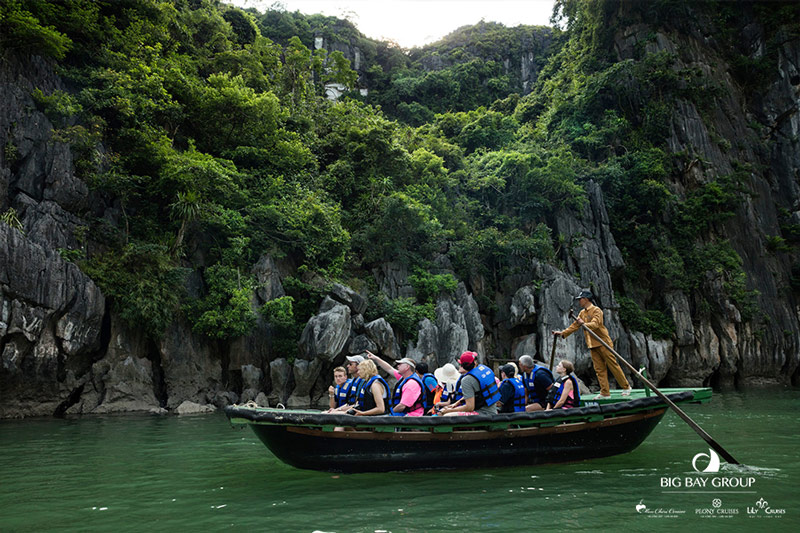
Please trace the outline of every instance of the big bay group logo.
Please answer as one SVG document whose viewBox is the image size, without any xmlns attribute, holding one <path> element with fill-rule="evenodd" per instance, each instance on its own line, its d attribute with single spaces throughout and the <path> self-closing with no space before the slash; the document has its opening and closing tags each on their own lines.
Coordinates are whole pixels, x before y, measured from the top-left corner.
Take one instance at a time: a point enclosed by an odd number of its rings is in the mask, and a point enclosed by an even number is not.
<svg viewBox="0 0 800 533">
<path fill-rule="evenodd" d="M 692 466 L 696 472 L 711 473 L 715 473 L 719 472 L 720 466 L 720 459 L 717 453 L 713 449 L 709 448 L 709 454 L 699 453 L 695 455 L 692 461 Z M 708 461 L 706 468 L 701 470 L 697 464 L 699 458 L 706 458 Z"/>
<path fill-rule="evenodd" d="M 635 506 L 635 513 L 651 518 L 684 518 L 688 516 L 703 519 L 726 520 L 776 518 L 782 518 L 786 513 L 786 509 L 772 506 L 759 492 L 757 484 L 764 479 L 758 474 L 758 469 L 728 465 L 723 465 L 717 452 L 709 448 L 707 453 L 703 452 L 693 455 L 690 462 L 693 471 L 679 475 L 663 476 L 659 478 L 661 496 L 657 504 L 653 504 L 651 500 L 640 499 Z"/>
</svg>

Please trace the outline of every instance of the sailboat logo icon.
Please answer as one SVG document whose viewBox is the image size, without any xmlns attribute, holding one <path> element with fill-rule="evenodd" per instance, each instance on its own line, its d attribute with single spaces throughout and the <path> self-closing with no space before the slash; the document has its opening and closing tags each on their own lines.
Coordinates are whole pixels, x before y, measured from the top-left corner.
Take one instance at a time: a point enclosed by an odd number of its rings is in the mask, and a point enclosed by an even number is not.
<svg viewBox="0 0 800 533">
<path fill-rule="evenodd" d="M 692 465 L 696 472 L 710 473 L 714 473 L 719 472 L 720 466 L 720 459 L 716 452 L 709 448 L 709 454 L 699 453 L 695 455 L 692 461 Z M 707 458 L 709 462 L 706 468 L 701 470 L 697 465 L 697 462 L 700 457 Z"/>
</svg>

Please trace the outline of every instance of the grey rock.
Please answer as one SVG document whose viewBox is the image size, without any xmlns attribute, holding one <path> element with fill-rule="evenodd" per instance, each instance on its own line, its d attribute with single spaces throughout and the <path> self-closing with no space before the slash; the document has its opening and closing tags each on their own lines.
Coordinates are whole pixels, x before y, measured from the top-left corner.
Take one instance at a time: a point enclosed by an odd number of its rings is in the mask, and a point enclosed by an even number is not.
<svg viewBox="0 0 800 533">
<path fill-rule="evenodd" d="M 311 390 L 320 373 L 322 366 L 322 360 L 316 359 L 309 361 L 298 359 L 294 361 L 293 371 L 295 386 L 290 396 L 287 400 L 286 405 L 289 408 L 307 407 L 311 405 Z"/>
<path fill-rule="evenodd" d="M 334 283 L 330 290 L 330 296 L 339 302 L 348 306 L 355 315 L 363 314 L 367 307 L 367 300 L 355 291 L 350 288 L 338 283 Z"/>
<path fill-rule="evenodd" d="M 391 325 L 383 318 L 379 318 L 368 323 L 364 326 L 367 336 L 374 344 L 379 353 L 385 357 L 394 360 L 400 358 L 401 350 Z M 350 353 L 358 353 L 354 351 Z"/>
<path fill-rule="evenodd" d="M 200 404 L 186 400 L 179 404 L 175 409 L 175 413 L 179 415 L 190 415 L 211 413 L 217 410 L 214 405 L 204 404 Z"/>
<path fill-rule="evenodd" d="M 277 266 L 270 255 L 264 253 L 253 267 L 252 271 L 256 279 L 257 284 L 256 293 L 262 302 L 266 302 L 286 295 L 283 288 Z"/>
<path fill-rule="evenodd" d="M 243 365 L 241 368 L 243 387 L 247 389 L 261 389 L 264 375 L 263 371 L 259 368 L 253 365 Z"/>
<path fill-rule="evenodd" d="M 256 404 L 264 407 L 269 406 L 269 401 L 267 395 L 266 395 L 262 392 L 261 392 L 256 396 L 255 400 Z"/>
<path fill-rule="evenodd" d="M 211 400 L 216 391 L 223 390 L 221 381 L 222 373 L 220 356 L 213 351 L 212 346 L 192 330 L 190 326 L 180 319 L 168 327 L 158 346 L 167 390 L 167 407 L 172 409 L 186 401 L 204 404 Z"/>
<path fill-rule="evenodd" d="M 270 361 L 269 363 L 272 386 L 271 392 L 269 393 L 268 400 L 268 405 L 275 405 L 279 403 L 285 404 L 288 397 L 288 390 L 290 383 L 290 379 L 292 375 L 292 368 L 284 357 Z"/>
<path fill-rule="evenodd" d="M 388 262 L 373 270 L 373 274 L 379 287 L 380 291 L 386 295 L 391 299 L 402 298 L 400 297 L 411 298 L 417 297 L 414 289 L 408 281 L 408 270 L 406 265 L 400 262 Z"/>
<path fill-rule="evenodd" d="M 671 291 L 665 294 L 665 300 L 676 327 L 675 338 L 678 346 L 687 346 L 695 343 L 694 333 L 694 329 L 691 318 L 691 309 L 689 301 L 685 294 L 680 291 Z"/>
<path fill-rule="evenodd" d="M 79 403 L 71 408 L 71 412 L 80 413 L 106 413 L 130 411 L 141 411 L 148 412 L 153 409 L 161 407 L 155 394 L 156 386 L 154 382 L 152 362 L 143 355 L 147 353 L 148 340 L 141 331 L 131 330 L 123 325 L 117 316 L 112 316 L 112 322 L 109 345 L 105 357 L 93 365 L 91 373 L 91 387 L 84 390 Z"/>
<path fill-rule="evenodd" d="M 483 341 L 485 332 L 481 318 L 479 308 L 472 294 L 468 292 L 466 286 L 463 282 L 459 282 L 455 294 L 456 300 L 456 304 L 462 309 L 464 318 L 464 324 L 466 328 L 468 337 L 468 349 L 480 354 L 484 353 Z"/>
<path fill-rule="evenodd" d="M 348 354 L 361 354 L 367 351 L 375 353 L 380 351 L 375 343 L 368 337 L 362 334 L 353 338 L 348 345 L 347 350 Z"/>
<path fill-rule="evenodd" d="M 516 291 L 513 297 L 510 312 L 511 315 L 510 320 L 512 327 L 522 324 L 530 324 L 535 322 L 536 316 L 535 288 L 531 286 L 525 286 Z"/>
<path fill-rule="evenodd" d="M 541 355 L 537 356 L 537 341 L 538 335 L 535 333 L 516 338 L 512 346 L 512 353 L 514 360 L 518 360 L 523 355 L 530 355 L 549 364 L 549 352 L 547 355 L 547 360 L 542 360 L 544 359 Z"/>
<path fill-rule="evenodd" d="M 350 335 L 351 323 L 350 319 L 351 315 L 350 307 L 337 303 L 326 310 L 312 317 L 306 325 L 301 336 L 300 343 L 301 354 L 304 359 L 311 360 L 318 358 L 331 362 L 341 353 Z"/>
</svg>

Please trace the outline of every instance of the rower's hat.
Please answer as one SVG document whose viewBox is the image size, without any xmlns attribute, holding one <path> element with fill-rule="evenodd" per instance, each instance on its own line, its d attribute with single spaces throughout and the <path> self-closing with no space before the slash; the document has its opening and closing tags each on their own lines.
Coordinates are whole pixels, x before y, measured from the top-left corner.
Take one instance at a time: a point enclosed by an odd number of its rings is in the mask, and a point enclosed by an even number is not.
<svg viewBox="0 0 800 533">
<path fill-rule="evenodd" d="M 582 289 L 579 294 L 575 297 L 576 301 L 578 299 L 585 298 L 591 300 L 593 300 L 593 296 L 592 292 L 588 289 Z"/>
</svg>

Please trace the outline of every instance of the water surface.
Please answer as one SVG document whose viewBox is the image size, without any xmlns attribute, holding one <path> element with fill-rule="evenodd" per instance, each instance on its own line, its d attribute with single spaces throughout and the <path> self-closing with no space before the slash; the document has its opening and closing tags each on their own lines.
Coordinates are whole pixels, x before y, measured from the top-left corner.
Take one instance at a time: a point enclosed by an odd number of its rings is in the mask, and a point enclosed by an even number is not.
<svg viewBox="0 0 800 533">
<path fill-rule="evenodd" d="M 678 530 L 696 526 L 708 531 L 796 531 L 800 526 L 800 455 L 800 390 L 772 390 L 716 394 L 710 404 L 685 407 L 688 414 L 749 469 L 724 465 L 720 474 L 697 473 L 691 465 L 695 454 L 708 452 L 708 446 L 677 416 L 669 412 L 650 437 L 632 453 L 609 458 L 558 465 L 532 466 L 499 465 L 493 469 L 341 475 L 301 470 L 280 463 L 247 428 L 232 428 L 222 413 L 192 417 L 116 416 L 0 421 L 0 531 L 288 531 L 293 532 L 460 531 L 527 531 L 544 527 L 557 530 L 603 530 L 623 528 L 629 531 Z M 706 487 L 696 487 L 699 478 L 706 478 Z M 703 469 L 708 461 L 701 457 L 696 464 Z"/>
</svg>

